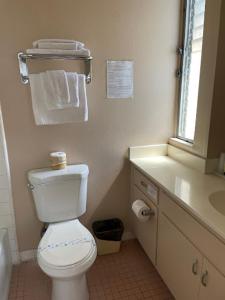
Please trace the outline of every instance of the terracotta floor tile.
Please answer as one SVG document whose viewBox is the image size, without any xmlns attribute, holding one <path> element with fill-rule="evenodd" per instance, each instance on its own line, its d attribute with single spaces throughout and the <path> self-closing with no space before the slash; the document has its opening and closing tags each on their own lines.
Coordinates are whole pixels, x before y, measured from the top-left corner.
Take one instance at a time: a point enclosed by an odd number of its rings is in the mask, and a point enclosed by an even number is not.
<svg viewBox="0 0 225 300">
<path fill-rule="evenodd" d="M 90 300 L 172 300 L 174 299 L 158 274 L 156 270 L 136 240 L 132 240 L 123 243 L 119 253 L 103 256 L 99 256 L 89 271 L 87 275 L 90 296 Z M 11 282 L 9 300 L 51 300 L 51 281 L 41 270 L 35 261 L 30 261 L 14 267 Z"/>
</svg>

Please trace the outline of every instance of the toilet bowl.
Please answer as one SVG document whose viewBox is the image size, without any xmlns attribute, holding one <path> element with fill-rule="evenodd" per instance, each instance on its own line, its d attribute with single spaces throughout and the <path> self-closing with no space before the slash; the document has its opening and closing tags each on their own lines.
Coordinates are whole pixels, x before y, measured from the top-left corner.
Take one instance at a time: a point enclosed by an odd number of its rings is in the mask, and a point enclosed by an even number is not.
<svg viewBox="0 0 225 300">
<path fill-rule="evenodd" d="M 95 242 L 93 237 L 89 231 L 79 222 L 78 218 L 86 212 L 87 192 L 87 188 L 89 169 L 87 165 L 82 164 L 70 165 L 64 169 L 58 170 L 54 170 L 47 168 L 28 171 L 29 186 L 32 192 L 38 218 L 41 221 L 49 224 L 48 228 L 41 240 L 39 244 L 37 256 L 39 266 L 52 280 L 52 300 L 89 300 L 88 289 L 86 281 L 86 272 L 94 262 L 97 254 Z"/>
<path fill-rule="evenodd" d="M 37 256 L 39 266 L 48 276 L 52 278 L 52 300 L 60 300 L 64 299 L 69 300 L 85 300 L 89 299 L 86 278 L 86 273 L 95 260 L 97 253 L 94 239 L 90 232 L 77 219 L 74 220 L 50 224 L 46 232 L 42 238 L 39 244 Z"/>
</svg>

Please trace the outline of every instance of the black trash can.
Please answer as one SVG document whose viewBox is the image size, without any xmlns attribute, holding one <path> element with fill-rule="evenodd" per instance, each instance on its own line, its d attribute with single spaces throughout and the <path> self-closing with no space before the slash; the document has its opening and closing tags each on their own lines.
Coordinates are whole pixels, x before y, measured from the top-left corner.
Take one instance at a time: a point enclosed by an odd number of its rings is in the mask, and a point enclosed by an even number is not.
<svg viewBox="0 0 225 300">
<path fill-rule="evenodd" d="M 113 218 L 115 219 L 102 220 L 93 222 L 92 226 L 94 233 L 96 241 L 97 247 L 98 255 L 102 255 L 119 252 L 120 248 L 121 240 L 124 229 L 124 228 L 123 224 L 121 220 L 117 218 Z"/>
</svg>

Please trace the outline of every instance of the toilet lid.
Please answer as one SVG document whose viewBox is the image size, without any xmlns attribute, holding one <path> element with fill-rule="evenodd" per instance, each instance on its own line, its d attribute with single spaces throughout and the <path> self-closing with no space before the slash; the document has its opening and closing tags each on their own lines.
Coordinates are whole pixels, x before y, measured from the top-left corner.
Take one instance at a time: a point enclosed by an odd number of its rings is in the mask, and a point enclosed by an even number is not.
<svg viewBox="0 0 225 300">
<path fill-rule="evenodd" d="M 49 225 L 49 226 L 40 243 L 38 249 L 38 255 L 44 262 L 53 266 L 59 267 L 63 267 L 72 265 L 80 263 L 84 260 L 92 253 L 95 246 L 95 242 L 93 237 L 89 231 L 77 220 L 70 221 L 62 222 Z"/>
</svg>

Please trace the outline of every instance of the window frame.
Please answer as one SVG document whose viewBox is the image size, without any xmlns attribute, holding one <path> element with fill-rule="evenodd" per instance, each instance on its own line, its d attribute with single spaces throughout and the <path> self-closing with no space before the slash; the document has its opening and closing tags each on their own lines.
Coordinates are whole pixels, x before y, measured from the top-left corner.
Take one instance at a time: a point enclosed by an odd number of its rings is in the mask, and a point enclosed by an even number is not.
<svg viewBox="0 0 225 300">
<path fill-rule="evenodd" d="M 195 133 L 193 144 L 177 137 L 178 130 L 179 95 L 180 81 L 177 80 L 176 97 L 176 110 L 175 119 L 174 136 L 168 139 L 169 144 L 204 158 L 207 158 L 209 132 L 211 117 L 211 109 L 213 100 L 214 86 L 215 74 L 217 58 L 218 39 L 219 35 L 221 6 L 222 0 L 213 1 L 207 0 L 206 1 L 203 44 L 202 49 L 202 58 L 199 87 L 199 95 L 196 122 Z M 184 5 L 186 0 L 182 0 L 180 8 L 181 19 L 180 20 L 180 33 L 178 39 L 178 46 L 183 42 L 183 35 L 182 35 L 184 19 Z M 177 56 L 177 66 L 179 61 Z"/>
<path fill-rule="evenodd" d="M 189 6 L 191 5 L 191 1 L 187 0 L 183 0 L 182 7 L 182 12 L 181 19 L 182 17 L 181 28 L 182 26 L 181 33 L 181 41 L 180 45 L 177 50 L 177 54 L 180 56 L 178 66 L 177 75 L 179 82 L 178 103 L 177 121 L 176 128 L 176 138 L 181 140 L 186 143 L 188 143 L 193 146 L 195 138 L 195 132 L 194 134 L 194 138 L 192 139 L 186 138 L 180 135 L 179 134 L 179 124 L 181 116 L 182 102 L 182 95 L 183 97 L 182 89 L 185 78 L 183 75 L 183 71 L 185 66 L 185 58 L 186 58 L 183 54 L 184 48 L 187 42 L 188 36 L 187 34 L 190 17 L 188 13 L 190 10 Z M 195 130 L 196 130 L 197 116 L 197 112 L 196 110 Z M 200 84 L 199 86 L 198 93 L 199 94 Z M 199 95 L 198 96 L 197 102 L 198 102 L 199 96 Z M 198 103 L 197 104 L 197 110 L 198 108 Z M 202 63 L 202 58 L 201 60 L 201 65 Z M 200 79 L 199 77 L 199 81 L 200 83 Z M 201 77 L 201 72 L 200 75 Z"/>
</svg>

